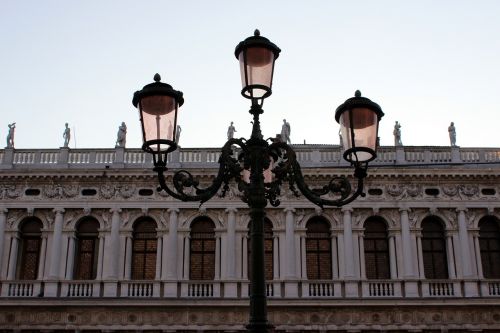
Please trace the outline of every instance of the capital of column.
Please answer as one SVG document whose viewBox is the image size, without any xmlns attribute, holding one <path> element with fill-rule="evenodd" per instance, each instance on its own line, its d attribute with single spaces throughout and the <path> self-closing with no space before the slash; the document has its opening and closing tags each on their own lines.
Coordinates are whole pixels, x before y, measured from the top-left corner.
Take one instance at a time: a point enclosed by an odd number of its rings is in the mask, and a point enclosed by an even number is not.
<svg viewBox="0 0 500 333">
<path fill-rule="evenodd" d="M 452 238 L 453 236 L 456 232 L 451 230 L 446 230 L 445 233 L 445 237 L 448 238 Z"/>
<path fill-rule="evenodd" d="M 64 208 L 58 207 L 57 207 L 53 209 L 53 211 L 56 215 L 63 214 L 65 212 Z"/>
<path fill-rule="evenodd" d="M 117 214 L 122 212 L 121 208 L 116 207 L 112 207 L 109 211 L 114 214 L 116 213 Z"/>
<path fill-rule="evenodd" d="M 166 211 L 170 214 L 177 214 L 181 211 L 177 208 L 170 208 Z"/>
<path fill-rule="evenodd" d="M 400 206 L 399 209 L 400 214 L 401 212 L 405 212 L 409 213 L 410 209 L 409 207 L 405 206 Z"/>
<path fill-rule="evenodd" d="M 353 212 L 353 208 L 349 206 L 344 206 L 346 207 L 342 207 L 341 210 L 344 214 L 347 213 L 351 213 Z"/>
<path fill-rule="evenodd" d="M 295 213 L 296 210 L 292 207 L 286 207 L 282 210 L 286 213 L 291 212 L 291 213 Z"/>
<path fill-rule="evenodd" d="M 456 210 L 457 213 L 461 213 L 462 211 L 464 213 L 468 211 L 468 209 L 462 206 L 461 207 L 457 207 Z"/>
<path fill-rule="evenodd" d="M 8 209 L 4 207 L 0 207 L 0 215 L 4 215 L 8 213 Z"/>
<path fill-rule="evenodd" d="M 224 210 L 226 211 L 224 212 L 229 213 L 235 213 L 239 210 L 238 209 L 234 207 L 230 207 Z"/>
</svg>

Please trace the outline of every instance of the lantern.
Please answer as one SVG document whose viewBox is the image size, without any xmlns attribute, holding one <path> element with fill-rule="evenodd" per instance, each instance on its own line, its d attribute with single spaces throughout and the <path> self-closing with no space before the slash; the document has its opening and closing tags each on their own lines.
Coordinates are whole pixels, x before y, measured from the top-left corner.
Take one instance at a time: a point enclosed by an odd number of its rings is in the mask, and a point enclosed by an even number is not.
<svg viewBox="0 0 500 333">
<path fill-rule="evenodd" d="M 245 97 L 251 99 L 263 99 L 271 95 L 271 91 L 275 60 L 277 59 L 281 50 L 266 38 L 261 36 L 259 30 L 255 30 L 254 36 L 248 38 L 238 44 L 235 50 L 235 57 L 240 61 L 240 66 L 242 85 L 242 89 L 241 94 Z"/>
<path fill-rule="evenodd" d="M 372 161 L 376 158 L 377 141 L 378 133 L 378 125 L 380 120 L 384 114 L 380 106 L 369 99 L 361 96 L 361 92 L 359 90 L 355 92 L 355 97 L 350 98 L 337 108 L 335 115 L 335 119 L 341 125 L 341 134 L 343 141 L 344 159 L 351 163 L 360 163 Z"/>
</svg>

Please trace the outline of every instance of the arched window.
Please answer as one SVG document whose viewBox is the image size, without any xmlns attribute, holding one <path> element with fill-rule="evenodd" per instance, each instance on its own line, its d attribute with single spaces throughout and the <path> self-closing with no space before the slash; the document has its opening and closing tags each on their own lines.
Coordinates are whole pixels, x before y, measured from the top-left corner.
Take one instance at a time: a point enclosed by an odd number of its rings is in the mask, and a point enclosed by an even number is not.
<svg viewBox="0 0 500 333">
<path fill-rule="evenodd" d="M 214 223 L 208 217 L 200 217 L 193 222 L 191 226 L 190 238 L 190 280 L 213 280 L 215 276 L 215 260 L 216 250 L 215 227 Z"/>
<path fill-rule="evenodd" d="M 498 219 L 492 216 L 486 216 L 479 221 L 479 239 L 483 276 L 486 278 L 493 278 L 497 279 L 500 278 L 500 231 Z"/>
<path fill-rule="evenodd" d="M 155 279 L 156 271 L 157 235 L 157 230 L 156 232 L 157 224 L 150 218 L 143 218 L 134 223 L 133 232 L 132 257 L 131 278 L 134 280 L 151 280 Z"/>
<path fill-rule="evenodd" d="M 331 245 L 330 226 L 327 221 L 320 217 L 314 217 L 306 223 L 306 258 L 307 278 L 311 280 L 324 280 L 332 278 L 332 262 Z"/>
<path fill-rule="evenodd" d="M 41 240 L 41 230 L 44 226 L 38 218 L 32 218 L 23 222 L 20 228 L 21 251 L 20 262 L 18 273 L 19 279 L 24 280 L 33 280 L 37 279 L 40 258 Z"/>
<path fill-rule="evenodd" d="M 274 276 L 273 263 L 273 252 L 274 248 L 273 237 L 273 227 L 272 223 L 269 219 L 265 218 L 264 223 L 264 253 L 265 275 L 265 280 L 273 280 Z M 248 254 L 247 252 L 248 268 L 248 277 L 252 276 L 251 275 L 251 240 L 250 233 L 251 221 L 248 226 L 248 242 L 247 246 Z"/>
<path fill-rule="evenodd" d="M 422 248 L 424 268 L 425 277 L 428 279 L 447 279 L 448 275 L 446 247 L 446 243 L 443 225 L 439 219 L 433 216 L 425 218 L 422 222 Z"/>
<path fill-rule="evenodd" d="M 76 229 L 76 241 L 75 262 L 74 279 L 79 280 L 91 280 L 96 278 L 97 272 L 97 261 L 99 243 L 98 236 L 99 222 L 93 218 L 86 218 L 79 222 Z"/>
<path fill-rule="evenodd" d="M 390 274 L 389 243 L 388 240 L 387 225 L 380 217 L 369 217 L 364 224 L 364 245 L 365 267 L 366 275 L 367 279 L 390 279 Z"/>
</svg>

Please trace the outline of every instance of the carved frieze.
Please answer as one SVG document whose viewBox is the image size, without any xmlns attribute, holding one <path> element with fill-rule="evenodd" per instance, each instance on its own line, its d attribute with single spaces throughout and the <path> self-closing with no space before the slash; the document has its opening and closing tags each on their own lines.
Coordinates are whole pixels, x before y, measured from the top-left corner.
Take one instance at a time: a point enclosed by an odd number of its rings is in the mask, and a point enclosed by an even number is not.
<svg viewBox="0 0 500 333">
<path fill-rule="evenodd" d="M 21 194 L 22 190 L 15 185 L 0 185 L 0 199 L 14 199 L 18 198 Z"/>
</svg>

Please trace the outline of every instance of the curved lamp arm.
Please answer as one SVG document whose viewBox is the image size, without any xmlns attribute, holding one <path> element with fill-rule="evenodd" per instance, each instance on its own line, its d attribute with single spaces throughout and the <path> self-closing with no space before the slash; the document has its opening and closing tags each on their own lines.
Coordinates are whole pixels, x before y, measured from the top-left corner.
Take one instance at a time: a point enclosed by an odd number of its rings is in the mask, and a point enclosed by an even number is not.
<svg viewBox="0 0 500 333">
<path fill-rule="evenodd" d="M 311 202 L 321 207 L 326 206 L 334 206 L 338 207 L 343 206 L 355 200 L 357 197 L 365 195 L 363 191 L 364 179 L 366 177 L 367 163 L 354 163 L 355 168 L 354 175 L 358 180 L 356 190 L 352 193 L 351 185 L 347 178 L 343 176 L 336 176 L 331 179 L 328 184 L 320 188 L 315 188 L 311 189 L 306 183 L 299 164 L 296 158 L 296 154 L 290 146 L 282 142 L 275 142 L 269 146 L 271 156 L 276 156 L 275 162 L 279 160 L 273 171 L 277 179 L 266 186 L 266 194 L 272 206 L 279 205 L 279 201 L 277 197 L 280 193 L 279 189 L 283 181 L 287 181 L 291 190 L 295 196 L 299 196 L 299 191 Z M 340 196 L 338 199 L 325 199 L 321 197 L 330 193 Z"/>
<path fill-rule="evenodd" d="M 222 148 L 222 153 L 219 159 L 219 168 L 218 173 L 211 185 L 206 188 L 199 188 L 199 181 L 195 180 L 193 176 L 189 171 L 183 170 L 179 170 L 173 174 L 172 182 L 175 190 L 172 190 L 167 184 L 164 172 L 168 169 L 165 167 L 156 167 L 160 186 L 158 190 L 163 190 L 173 197 L 183 201 L 198 201 L 202 204 L 217 194 L 220 188 L 224 186 L 221 195 L 223 197 L 229 188 L 228 182 L 233 178 L 239 183 L 242 183 L 241 174 L 242 168 L 237 159 L 233 157 L 233 145 L 239 146 L 244 153 L 247 149 L 244 139 L 229 139 Z M 185 192 L 186 187 L 195 189 L 195 195 Z"/>
</svg>

